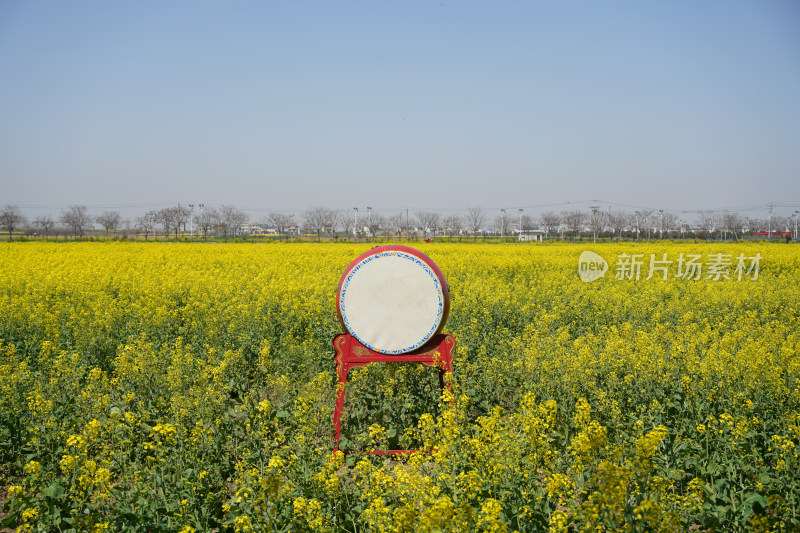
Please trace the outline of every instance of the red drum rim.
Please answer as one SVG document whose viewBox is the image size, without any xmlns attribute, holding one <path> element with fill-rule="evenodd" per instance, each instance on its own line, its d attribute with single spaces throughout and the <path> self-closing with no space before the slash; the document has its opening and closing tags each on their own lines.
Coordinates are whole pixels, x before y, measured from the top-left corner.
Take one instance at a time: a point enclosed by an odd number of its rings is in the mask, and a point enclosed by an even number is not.
<svg viewBox="0 0 800 533">
<path fill-rule="evenodd" d="M 351 334 L 364 346 L 376 352 L 388 355 L 399 355 L 413 351 L 423 346 L 442 330 L 447 319 L 450 307 L 449 288 L 440 269 L 427 255 L 411 247 L 399 245 L 387 245 L 375 247 L 360 255 L 350 263 L 341 276 L 337 289 L 336 300 L 338 318 L 344 330 Z M 439 302 L 436 319 L 429 330 L 412 339 L 407 345 L 391 349 L 376 345 L 368 339 L 364 339 L 359 332 L 354 330 L 348 318 L 345 308 L 345 299 L 349 284 L 360 268 L 372 261 L 385 257 L 400 257 L 413 262 L 420 266 L 431 278 L 437 291 Z"/>
</svg>

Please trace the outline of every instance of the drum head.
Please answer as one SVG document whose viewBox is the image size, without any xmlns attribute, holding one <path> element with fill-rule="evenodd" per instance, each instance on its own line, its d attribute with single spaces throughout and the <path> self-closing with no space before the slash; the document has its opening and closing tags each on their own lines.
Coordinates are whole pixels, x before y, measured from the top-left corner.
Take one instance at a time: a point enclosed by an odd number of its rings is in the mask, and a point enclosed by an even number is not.
<svg viewBox="0 0 800 533">
<path fill-rule="evenodd" d="M 355 259 L 347 268 L 341 278 L 337 294 L 337 309 L 340 321 L 346 330 L 365 346 L 381 354 L 396 355 L 410 352 L 422 346 L 442 330 L 449 310 L 449 291 L 441 271 L 429 257 L 414 249 L 403 246 L 381 246 L 373 249 Z"/>
</svg>

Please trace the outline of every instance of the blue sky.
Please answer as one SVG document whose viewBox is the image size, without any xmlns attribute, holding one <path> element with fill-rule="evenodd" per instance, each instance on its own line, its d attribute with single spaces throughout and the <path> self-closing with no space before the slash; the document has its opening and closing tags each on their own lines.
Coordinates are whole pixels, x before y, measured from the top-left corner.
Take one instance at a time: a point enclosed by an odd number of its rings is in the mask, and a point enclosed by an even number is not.
<svg viewBox="0 0 800 533">
<path fill-rule="evenodd" d="M 411 2 L 72 2 L 4 0 L 0 6 L 0 204 L 18 204 L 28 215 L 54 213 L 75 203 L 130 214 L 178 203 L 234 204 L 257 218 L 271 211 L 301 211 L 315 205 L 347 209 L 368 206 L 389 213 L 404 209 L 525 208 L 529 213 L 587 206 L 593 198 L 606 205 L 682 210 L 737 208 L 764 209 L 772 201 L 788 214 L 800 205 L 800 4 L 793 1 Z"/>
</svg>

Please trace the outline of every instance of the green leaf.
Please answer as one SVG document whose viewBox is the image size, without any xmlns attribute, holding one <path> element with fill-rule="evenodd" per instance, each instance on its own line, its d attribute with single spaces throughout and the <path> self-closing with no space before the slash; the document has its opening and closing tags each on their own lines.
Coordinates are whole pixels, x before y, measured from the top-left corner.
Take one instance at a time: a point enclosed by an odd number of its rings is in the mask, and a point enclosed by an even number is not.
<svg viewBox="0 0 800 533">
<path fill-rule="evenodd" d="M 747 505 L 743 505 L 740 509 L 740 515 L 739 519 L 742 525 L 745 526 L 753 512 L 753 508 Z"/>
<path fill-rule="evenodd" d="M 64 494 L 65 490 L 63 486 L 56 482 L 54 482 L 43 490 L 44 495 L 50 498 L 54 498 L 55 499 L 59 498 Z"/>
<path fill-rule="evenodd" d="M 758 481 L 764 485 L 769 485 L 771 484 L 776 480 L 767 474 L 763 473 L 758 476 Z"/>
<path fill-rule="evenodd" d="M 720 466 L 717 462 L 712 460 L 708 462 L 705 470 L 707 474 L 715 477 L 720 474 L 721 470 Z"/>
<path fill-rule="evenodd" d="M 753 506 L 756 504 L 760 505 L 763 509 L 768 507 L 769 503 L 766 497 L 759 493 L 755 492 L 750 494 L 743 499 L 743 504 Z"/>
<path fill-rule="evenodd" d="M 17 525 L 17 519 L 20 513 L 11 513 L 0 520 L 0 525 L 10 528 Z"/>
</svg>

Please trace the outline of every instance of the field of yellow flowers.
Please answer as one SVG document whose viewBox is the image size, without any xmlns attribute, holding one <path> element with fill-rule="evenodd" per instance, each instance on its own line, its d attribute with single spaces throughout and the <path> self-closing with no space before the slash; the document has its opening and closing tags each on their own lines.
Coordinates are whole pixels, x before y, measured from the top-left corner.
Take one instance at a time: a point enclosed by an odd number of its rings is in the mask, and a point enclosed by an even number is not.
<svg viewBox="0 0 800 533">
<path fill-rule="evenodd" d="M 0 456 L 0 530 L 188 532 L 197 531 L 638 531 L 799 530 L 800 526 L 800 246 L 774 243 L 464 244 L 415 244 L 438 264 L 450 285 L 452 306 L 445 330 L 457 339 L 451 393 L 440 394 L 436 372 L 420 365 L 384 364 L 353 370 L 348 381 L 342 443 L 343 450 L 402 448 L 432 451 L 402 456 L 333 453 L 332 414 L 336 392 L 332 338 L 341 331 L 335 311 L 335 291 L 342 271 L 369 244 L 35 243 L 0 244 Z M 578 261 L 587 249 L 608 262 L 606 275 L 588 283 L 580 279 Z"/>
</svg>

